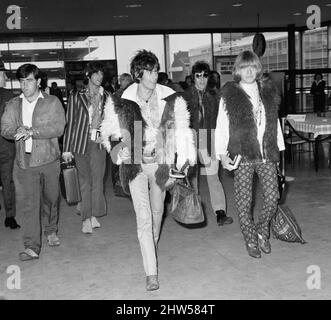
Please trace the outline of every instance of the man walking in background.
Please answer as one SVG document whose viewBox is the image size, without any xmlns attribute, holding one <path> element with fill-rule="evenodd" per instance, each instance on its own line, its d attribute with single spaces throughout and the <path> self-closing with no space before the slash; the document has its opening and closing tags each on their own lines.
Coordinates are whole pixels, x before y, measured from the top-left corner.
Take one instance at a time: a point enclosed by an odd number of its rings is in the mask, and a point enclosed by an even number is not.
<svg viewBox="0 0 331 320">
<path fill-rule="evenodd" d="M 6 216 L 5 221 L 5 227 L 8 227 L 12 229 L 20 228 L 15 219 L 16 213 L 15 194 L 15 190 L 13 178 L 13 167 L 15 156 L 15 145 L 13 141 L 10 141 L 0 136 L 0 172 L 3 195 L 5 212 Z M 6 75 L 6 70 L 3 61 L 0 61 L 0 120 L 4 112 L 5 107 L 9 100 L 14 97 L 14 96 L 11 90 L 5 89 L 7 76 Z"/>
</svg>

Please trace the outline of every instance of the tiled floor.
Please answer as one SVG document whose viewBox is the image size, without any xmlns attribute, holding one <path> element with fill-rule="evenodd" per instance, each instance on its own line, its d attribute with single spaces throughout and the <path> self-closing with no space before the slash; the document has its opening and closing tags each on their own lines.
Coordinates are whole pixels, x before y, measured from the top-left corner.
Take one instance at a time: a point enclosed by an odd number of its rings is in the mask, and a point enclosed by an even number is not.
<svg viewBox="0 0 331 320">
<path fill-rule="evenodd" d="M 90 235 L 81 234 L 81 219 L 76 213 L 75 207 L 69 207 L 62 199 L 59 227 L 59 235 L 62 243 L 60 247 L 49 248 L 45 240 L 39 260 L 21 263 L 18 259 L 18 253 L 22 248 L 21 231 L 5 229 L 3 225 L 4 214 L 1 210 L 0 241 L 0 296 L 6 299 L 186 299 L 331 299 L 331 172 L 325 159 L 321 159 L 321 165 L 318 173 L 314 172 L 312 161 L 305 159 L 292 170 L 288 164 L 286 174 L 294 178 L 288 185 L 286 203 L 293 211 L 302 229 L 306 244 L 288 243 L 271 238 L 272 253 L 259 259 L 252 258 L 247 255 L 233 202 L 233 176 L 226 172 L 221 172 L 228 202 L 228 214 L 234 218 L 234 224 L 218 228 L 210 206 L 206 182 L 202 180 L 201 196 L 205 201 L 207 225 L 197 229 L 184 228 L 178 224 L 169 215 L 165 219 L 159 246 L 159 270 L 160 290 L 148 293 L 145 289 L 145 278 L 136 233 L 135 217 L 130 199 L 114 197 L 110 181 L 107 178 L 106 189 L 108 205 L 108 215 L 100 220 L 102 227 Z M 13 270 L 20 270 L 20 289 L 9 289 L 13 283 Z M 320 289 L 309 289 L 310 284 L 319 286 L 318 277 L 320 271 Z M 260 201 L 257 197 L 255 208 L 259 209 Z M 18 212 L 18 221 L 22 220 Z"/>
</svg>

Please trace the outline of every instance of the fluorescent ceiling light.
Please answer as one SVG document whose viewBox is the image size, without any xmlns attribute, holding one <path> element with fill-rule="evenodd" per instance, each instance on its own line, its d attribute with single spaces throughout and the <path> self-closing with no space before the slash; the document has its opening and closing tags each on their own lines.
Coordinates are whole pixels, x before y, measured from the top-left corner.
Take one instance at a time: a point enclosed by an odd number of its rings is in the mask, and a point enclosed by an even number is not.
<svg viewBox="0 0 331 320">
<path fill-rule="evenodd" d="M 244 4 L 240 3 L 236 3 L 231 5 L 234 7 L 240 7 Z"/>
<path fill-rule="evenodd" d="M 115 18 L 120 18 L 118 19 L 124 18 L 128 18 L 128 15 L 116 15 L 112 17 Z"/>
<path fill-rule="evenodd" d="M 125 7 L 130 8 L 138 8 L 142 7 L 142 4 L 127 4 L 129 5 L 125 5 Z"/>
</svg>

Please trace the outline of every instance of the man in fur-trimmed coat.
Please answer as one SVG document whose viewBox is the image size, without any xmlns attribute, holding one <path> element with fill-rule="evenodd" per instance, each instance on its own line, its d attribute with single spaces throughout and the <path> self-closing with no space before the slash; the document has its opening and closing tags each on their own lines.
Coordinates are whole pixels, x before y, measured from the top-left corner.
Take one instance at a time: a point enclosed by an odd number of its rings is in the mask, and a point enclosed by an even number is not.
<svg viewBox="0 0 331 320">
<path fill-rule="evenodd" d="M 193 133 L 189 127 L 190 123 L 190 117 L 185 100 L 168 87 L 157 84 L 159 65 L 157 57 L 151 51 L 141 50 L 133 59 L 131 63 L 131 73 L 135 82 L 124 91 L 121 99 L 109 98 L 105 106 L 104 119 L 101 126 L 101 136 L 105 147 L 110 151 L 109 137 L 122 138 L 122 148 L 119 153 L 120 175 L 124 190 L 130 190 L 136 215 L 138 234 L 146 277 L 146 290 L 155 290 L 159 289 L 156 253 L 164 207 L 165 190 L 169 181 L 169 168 L 175 165 L 179 171 L 188 160 L 190 165 L 194 165 L 196 160 L 196 149 L 194 144 Z M 112 156 L 114 162 L 115 151 Z"/>
</svg>

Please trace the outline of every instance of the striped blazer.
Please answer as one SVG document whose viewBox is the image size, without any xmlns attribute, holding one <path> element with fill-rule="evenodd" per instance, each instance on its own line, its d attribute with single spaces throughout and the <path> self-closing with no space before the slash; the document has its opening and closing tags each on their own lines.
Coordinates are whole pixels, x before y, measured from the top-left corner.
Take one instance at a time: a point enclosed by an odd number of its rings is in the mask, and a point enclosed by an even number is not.
<svg viewBox="0 0 331 320">
<path fill-rule="evenodd" d="M 88 138 L 89 140 L 89 114 L 88 110 L 89 106 L 87 93 L 85 89 L 72 93 L 69 98 L 67 112 L 66 116 L 67 124 L 65 131 L 63 143 L 63 152 L 71 152 L 81 154 L 85 154 Z M 103 90 L 102 103 L 102 118 L 103 116 L 103 111 L 105 103 L 110 95 L 109 91 Z M 101 150 L 103 148 L 101 144 L 98 145 Z"/>
</svg>

